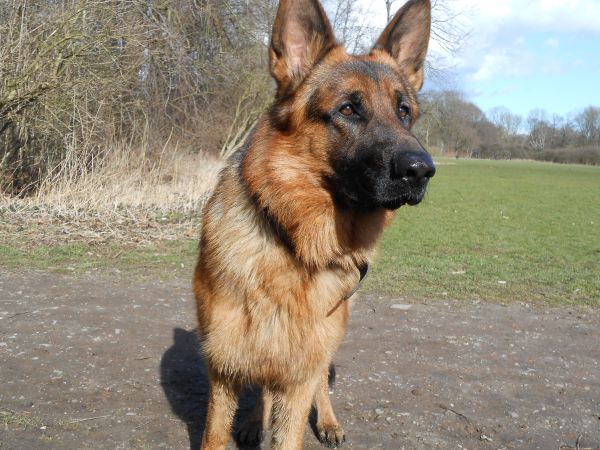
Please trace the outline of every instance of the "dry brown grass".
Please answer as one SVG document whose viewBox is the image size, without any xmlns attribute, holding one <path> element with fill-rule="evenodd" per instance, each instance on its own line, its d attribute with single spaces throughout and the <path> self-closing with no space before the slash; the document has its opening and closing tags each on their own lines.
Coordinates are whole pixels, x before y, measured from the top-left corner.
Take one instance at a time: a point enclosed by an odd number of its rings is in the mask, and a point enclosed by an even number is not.
<svg viewBox="0 0 600 450">
<path fill-rule="evenodd" d="M 183 152 L 166 145 L 161 154 L 150 158 L 141 150 L 111 149 L 102 155 L 96 169 L 85 171 L 79 165 L 79 159 L 67 159 L 51 174 L 43 182 L 35 195 L 23 199 L 0 194 L 0 218 L 5 232 L 20 232 L 38 234 L 29 238 L 45 241 L 46 234 L 53 242 L 83 240 L 87 242 L 104 242 L 110 239 L 128 239 L 138 243 L 161 239 L 172 239 L 197 236 L 201 209 L 216 182 L 222 161 L 196 153 Z"/>
<path fill-rule="evenodd" d="M 65 218 L 78 218 L 94 216 L 111 217 L 134 217 L 142 212 L 167 213 L 175 211 L 185 215 L 198 212 L 215 182 L 222 163 L 216 159 L 197 154 L 164 153 L 156 163 L 146 159 L 143 152 L 134 152 L 116 151 L 105 157 L 109 160 L 101 164 L 98 170 L 79 176 L 63 174 L 61 168 L 44 180 L 39 190 L 35 195 L 21 199 L 4 195 L 0 199 L 0 208 L 16 211 L 35 210 L 42 214 Z"/>
</svg>

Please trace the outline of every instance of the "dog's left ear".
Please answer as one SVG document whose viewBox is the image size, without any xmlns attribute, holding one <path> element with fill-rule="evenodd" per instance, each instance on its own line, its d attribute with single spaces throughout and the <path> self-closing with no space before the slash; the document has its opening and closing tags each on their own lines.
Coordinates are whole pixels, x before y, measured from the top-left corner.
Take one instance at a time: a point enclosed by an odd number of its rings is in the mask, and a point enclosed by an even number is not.
<svg viewBox="0 0 600 450">
<path fill-rule="evenodd" d="M 318 0 L 280 0 L 277 15 L 273 27 L 269 56 L 271 73 L 278 85 L 278 96 L 281 96 L 297 87 L 310 71 L 314 65 L 330 50 L 337 45 L 334 33 L 322 6 Z"/>
<path fill-rule="evenodd" d="M 407 76 L 409 81 L 418 92 L 421 88 L 424 80 L 424 65 L 430 36 L 431 18 L 431 7 L 430 0 L 409 0 L 397 13 L 382 33 L 375 45 L 374 49 L 384 50 L 394 57 Z"/>
</svg>

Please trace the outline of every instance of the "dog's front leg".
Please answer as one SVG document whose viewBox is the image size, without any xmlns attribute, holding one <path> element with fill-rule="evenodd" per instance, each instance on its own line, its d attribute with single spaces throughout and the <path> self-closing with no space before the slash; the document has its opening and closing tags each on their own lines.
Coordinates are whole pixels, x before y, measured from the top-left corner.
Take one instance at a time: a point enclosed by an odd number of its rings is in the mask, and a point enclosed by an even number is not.
<svg viewBox="0 0 600 450">
<path fill-rule="evenodd" d="M 301 384 L 286 386 L 281 390 L 273 391 L 272 427 L 273 431 L 272 438 L 272 450 L 301 450 L 303 442 L 304 433 L 308 418 L 309 412 L 320 377 L 320 373 L 307 382 Z"/>
<path fill-rule="evenodd" d="M 239 390 L 224 380 L 214 377 L 210 377 L 210 396 L 208 406 L 206 421 L 201 447 L 202 450 L 224 450 L 229 442 L 231 433 L 231 429 L 238 402 Z"/>
<path fill-rule="evenodd" d="M 315 394 L 315 404 L 317 411 L 317 421 L 316 426 L 319 439 L 321 443 L 330 448 L 336 448 L 341 446 L 345 441 L 345 436 L 344 431 L 337 421 L 331 402 L 329 392 L 329 368 L 326 369 L 321 378 Z"/>
</svg>

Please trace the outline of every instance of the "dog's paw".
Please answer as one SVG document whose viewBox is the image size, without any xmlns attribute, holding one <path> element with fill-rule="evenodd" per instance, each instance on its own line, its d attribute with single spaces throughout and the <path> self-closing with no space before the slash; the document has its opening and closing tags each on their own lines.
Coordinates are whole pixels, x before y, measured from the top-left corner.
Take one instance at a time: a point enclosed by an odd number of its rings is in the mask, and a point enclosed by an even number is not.
<svg viewBox="0 0 600 450">
<path fill-rule="evenodd" d="M 235 439 L 237 443 L 240 448 L 254 448 L 259 447 L 265 436 L 265 432 L 262 428 L 262 425 L 260 421 L 255 421 L 251 420 L 242 424 L 236 434 Z"/>
<path fill-rule="evenodd" d="M 338 448 L 342 446 L 346 440 L 345 434 L 342 428 L 337 424 L 327 424 L 323 425 L 317 425 L 318 437 L 320 442 L 325 446 L 329 448 Z"/>
</svg>

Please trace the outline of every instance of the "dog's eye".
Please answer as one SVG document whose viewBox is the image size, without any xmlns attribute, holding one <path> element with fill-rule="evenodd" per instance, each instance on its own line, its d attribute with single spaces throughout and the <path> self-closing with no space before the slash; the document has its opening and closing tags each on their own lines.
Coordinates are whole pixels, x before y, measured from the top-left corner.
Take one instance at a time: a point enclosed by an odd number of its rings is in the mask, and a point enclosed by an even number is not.
<svg viewBox="0 0 600 450">
<path fill-rule="evenodd" d="M 349 117 L 355 114 L 355 110 L 352 105 L 346 104 L 348 105 L 344 105 L 340 110 L 340 112 L 343 116 L 348 117 Z"/>
<path fill-rule="evenodd" d="M 405 120 L 406 118 L 410 116 L 410 108 L 408 105 L 402 104 L 401 104 L 398 109 L 398 114 L 401 120 Z"/>
</svg>

